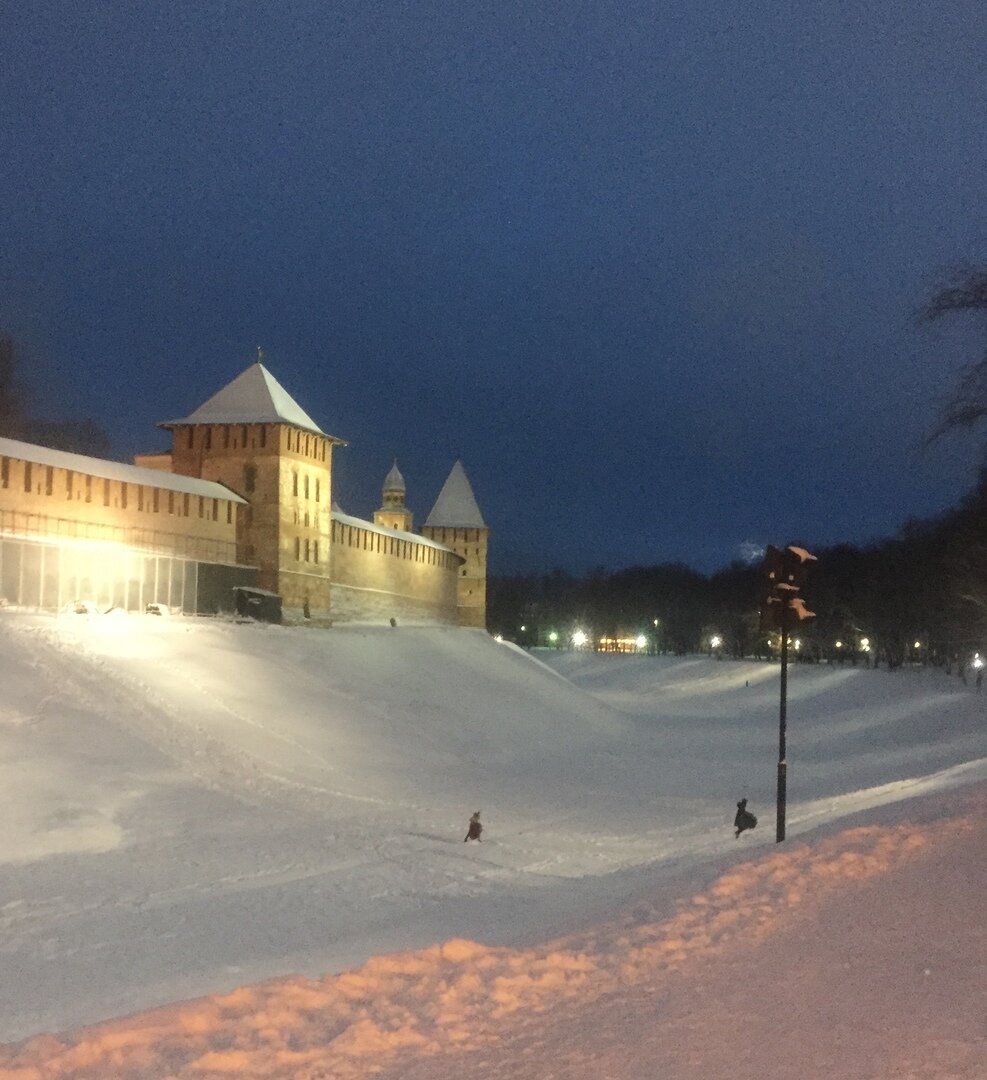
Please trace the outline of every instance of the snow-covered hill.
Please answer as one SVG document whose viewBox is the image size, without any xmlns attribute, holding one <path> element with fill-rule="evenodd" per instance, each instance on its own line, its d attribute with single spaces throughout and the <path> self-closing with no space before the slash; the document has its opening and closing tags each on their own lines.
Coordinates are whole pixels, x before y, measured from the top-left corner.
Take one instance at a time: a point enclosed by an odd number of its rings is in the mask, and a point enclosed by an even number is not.
<svg viewBox="0 0 987 1080">
<path fill-rule="evenodd" d="M 524 946 L 588 924 L 622 903 L 689 881 L 699 889 L 739 858 L 772 853 L 778 669 L 764 664 L 565 653 L 526 654 L 478 632 L 432 628 L 283 628 L 175 618 L 51 617 L 0 612 L 0 808 L 5 826 L 0 835 L 0 1038 L 11 1040 L 293 972 L 314 976 L 359 964 L 372 955 L 463 937 L 492 946 Z M 937 671 L 882 672 L 799 665 L 791 672 L 789 721 L 789 833 L 792 838 L 870 808 L 987 777 L 984 698 Z M 730 829 L 735 800 L 747 794 L 762 826 L 738 842 Z M 467 817 L 479 807 L 487 826 L 482 845 L 462 844 Z"/>
</svg>

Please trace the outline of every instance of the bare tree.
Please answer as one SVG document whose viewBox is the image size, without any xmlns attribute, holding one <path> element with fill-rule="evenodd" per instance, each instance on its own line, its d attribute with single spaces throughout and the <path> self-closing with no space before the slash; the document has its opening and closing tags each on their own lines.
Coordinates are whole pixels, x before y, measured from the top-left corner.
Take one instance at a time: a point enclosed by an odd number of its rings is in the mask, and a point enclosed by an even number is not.
<svg viewBox="0 0 987 1080">
<path fill-rule="evenodd" d="M 919 319 L 924 322 L 935 322 L 947 315 L 957 313 L 973 313 L 987 316 L 987 267 L 965 265 L 952 271 L 950 283 L 935 293 L 919 311 Z M 929 436 L 929 442 L 953 429 L 971 426 L 987 416 L 987 350 L 983 356 L 962 369 L 957 387 L 943 409 L 939 421 Z"/>
</svg>

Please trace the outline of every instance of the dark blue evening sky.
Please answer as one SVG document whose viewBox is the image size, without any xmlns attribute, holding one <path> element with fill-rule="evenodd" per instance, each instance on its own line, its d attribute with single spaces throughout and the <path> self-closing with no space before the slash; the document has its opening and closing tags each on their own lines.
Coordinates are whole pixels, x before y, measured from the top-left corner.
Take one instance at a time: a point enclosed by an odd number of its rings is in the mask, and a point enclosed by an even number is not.
<svg viewBox="0 0 987 1080">
<path fill-rule="evenodd" d="M 167 444 L 155 422 L 186 414 L 248 365 L 262 343 L 268 368 L 324 429 L 351 441 L 337 456 L 336 497 L 347 512 L 368 516 L 395 455 L 421 521 L 455 458 L 461 456 L 490 526 L 495 570 L 580 569 L 680 559 L 706 570 L 726 564 L 747 543 L 863 541 L 950 506 L 972 485 L 982 455 L 978 436 L 953 436 L 927 450 L 921 444 L 962 363 L 980 355 L 975 326 L 918 328 L 912 312 L 954 262 L 987 259 L 987 17 L 981 1 L 683 0 L 610 3 L 227 1 L 5 3 L 0 21 L 0 330 L 14 337 L 37 414 L 93 417 L 110 432 L 119 457 Z"/>
</svg>

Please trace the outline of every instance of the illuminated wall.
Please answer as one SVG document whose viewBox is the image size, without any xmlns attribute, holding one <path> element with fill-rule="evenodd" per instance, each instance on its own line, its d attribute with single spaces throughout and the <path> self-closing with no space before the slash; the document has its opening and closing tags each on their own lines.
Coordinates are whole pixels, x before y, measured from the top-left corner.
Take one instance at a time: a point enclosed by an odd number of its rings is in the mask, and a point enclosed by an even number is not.
<svg viewBox="0 0 987 1080">
<path fill-rule="evenodd" d="M 424 619 L 447 623 L 457 622 L 457 576 L 462 560 L 453 553 L 414 534 L 372 525 L 368 522 L 335 512 L 332 516 L 332 561 L 333 617 L 342 620 L 402 618 Z"/>
<path fill-rule="evenodd" d="M 422 534 L 435 542 L 451 548 L 462 559 L 457 574 L 457 620 L 462 626 L 486 627 L 486 597 L 487 559 L 489 532 L 488 528 L 431 526 L 423 526 Z"/>
<path fill-rule="evenodd" d="M 330 526 L 332 439 L 283 424 L 197 424 L 174 426 L 171 462 L 174 473 L 221 482 L 246 500 L 249 505 L 240 508 L 237 538 L 238 562 L 258 566 L 258 585 L 281 595 L 286 609 L 302 610 L 307 599 L 311 611 L 327 611 L 330 606 Z"/>
<path fill-rule="evenodd" d="M 239 584 L 255 584 L 256 572 L 236 565 L 236 505 L 229 494 L 205 495 L 156 486 L 142 470 L 60 453 L 3 440 L 3 450 L 22 449 L 42 459 L 38 461 L 0 453 L 0 596 L 9 603 L 56 610 L 73 601 L 89 601 L 104 609 L 114 606 L 141 611 L 147 603 L 162 603 L 181 611 L 225 610 L 232 606 L 232 584 L 225 593 L 225 577 L 233 576 Z M 116 476 L 101 476 L 85 471 L 105 464 Z M 66 468 L 44 462 L 46 457 L 73 463 L 78 468 Z M 224 581 L 224 588 L 216 588 L 217 572 Z M 223 565 L 225 573 L 206 568 Z"/>
</svg>

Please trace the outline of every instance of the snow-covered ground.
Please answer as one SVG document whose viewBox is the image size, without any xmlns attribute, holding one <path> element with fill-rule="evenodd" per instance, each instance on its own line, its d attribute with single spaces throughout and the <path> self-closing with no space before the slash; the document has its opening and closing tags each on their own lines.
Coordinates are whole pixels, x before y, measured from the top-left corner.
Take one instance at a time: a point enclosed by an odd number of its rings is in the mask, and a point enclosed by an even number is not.
<svg viewBox="0 0 987 1080">
<path fill-rule="evenodd" d="M 0 1078 L 111 1077 L 428 1077 L 982 1077 L 987 1074 L 987 1033 L 984 1029 L 987 764 L 987 699 L 940 672 L 796 666 L 790 676 L 788 842 L 774 846 L 773 807 L 777 742 L 778 668 L 751 662 L 522 652 L 474 631 L 407 627 L 283 628 L 175 618 L 42 616 L 0 612 L 0 1040 L 97 1026 L 0 1050 Z M 762 821 L 755 833 L 733 838 L 733 804 L 744 794 Z M 462 843 L 468 815 L 481 808 L 486 827 L 482 844 Z M 166 1006 L 121 1022 L 100 1020 Z"/>
</svg>

